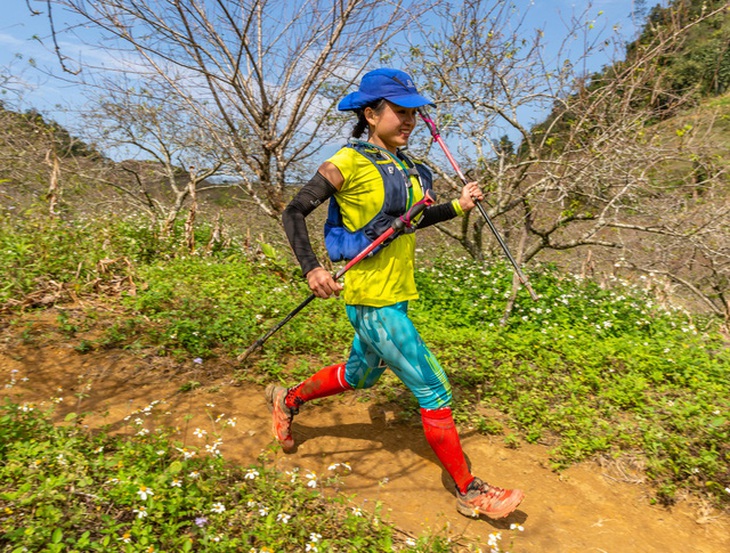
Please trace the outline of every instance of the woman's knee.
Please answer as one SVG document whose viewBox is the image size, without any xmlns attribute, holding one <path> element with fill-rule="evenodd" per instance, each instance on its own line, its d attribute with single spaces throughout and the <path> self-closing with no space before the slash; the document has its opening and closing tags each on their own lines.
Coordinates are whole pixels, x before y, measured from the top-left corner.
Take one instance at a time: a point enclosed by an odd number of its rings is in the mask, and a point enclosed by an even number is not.
<svg viewBox="0 0 730 553">
<path fill-rule="evenodd" d="M 422 393 L 414 393 L 421 409 L 432 410 L 451 407 L 452 401 L 452 393 L 450 387 L 441 387 L 437 389 L 430 389 Z"/>
</svg>

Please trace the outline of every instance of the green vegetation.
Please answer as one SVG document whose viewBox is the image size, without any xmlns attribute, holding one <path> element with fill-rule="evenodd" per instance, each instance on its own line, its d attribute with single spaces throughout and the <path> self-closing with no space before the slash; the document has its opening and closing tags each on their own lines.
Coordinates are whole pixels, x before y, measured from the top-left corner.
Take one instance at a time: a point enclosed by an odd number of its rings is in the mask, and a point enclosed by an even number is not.
<svg viewBox="0 0 730 553">
<path fill-rule="evenodd" d="M 154 402 L 131 417 L 125 434 L 89 431 L 82 416 L 70 414 L 63 425 L 53 425 L 49 413 L 42 413 L 31 405 L 6 402 L 0 410 L 0 523 L 0 542 L 11 552 L 112 551 L 132 552 L 241 551 L 261 553 L 279 551 L 449 551 L 441 538 L 405 541 L 375 515 L 348 504 L 346 499 L 325 500 L 321 490 L 337 482 L 339 467 L 331 467 L 332 473 L 325 478 L 295 472 L 284 474 L 266 466 L 264 457 L 257 466 L 239 467 L 227 465 L 217 453 L 228 421 L 222 422 L 220 434 L 202 451 L 184 445 L 175 431 L 150 424 L 159 407 Z"/>
<path fill-rule="evenodd" d="M 507 415 L 504 432 L 517 431 L 527 442 L 551 444 L 554 467 L 560 468 L 598 454 L 616 458 L 639 451 L 650 480 L 657 486 L 657 500 L 670 503 L 680 488 L 714 496 L 717 501 L 729 505 L 727 489 L 730 480 L 730 351 L 726 340 L 713 330 L 712 321 L 694 321 L 687 313 L 658 306 L 652 294 L 623 282 L 612 282 L 610 289 L 545 268 L 533 277 L 533 286 L 542 299 L 535 304 L 524 294 L 504 326 L 498 325 L 511 275 L 503 268 L 481 269 L 472 262 L 444 261 L 419 273 L 419 285 L 425 300 L 414 305 L 425 339 L 435 348 L 466 401 L 495 407 Z M 482 420 L 476 426 L 490 428 L 490 420 Z"/>
<path fill-rule="evenodd" d="M 661 66 L 657 68 L 660 74 L 658 78 L 665 80 L 672 94 L 679 95 L 692 91 L 693 100 L 715 96 L 727 92 L 730 86 L 730 22 L 725 13 L 721 12 L 691 28 L 675 55 L 661 60 Z M 678 22 L 682 25 L 687 25 L 706 14 L 723 7 L 725 0 L 674 0 L 664 7 L 658 4 L 651 8 L 641 34 L 638 39 L 627 46 L 627 60 L 630 60 L 666 28 Z"/>
<path fill-rule="evenodd" d="M 644 289 L 614 280 L 605 286 L 559 273 L 550 267 L 536 268 L 530 278 L 541 299 L 535 304 L 523 290 L 505 324 L 501 326 L 512 274 L 504 265 L 483 266 L 471 261 L 442 259 L 416 273 L 422 299 L 412 305 L 413 317 L 426 340 L 451 374 L 461 419 L 488 433 L 504 436 L 506 446 L 517 447 L 523 442 L 550 444 L 555 469 L 598 455 L 618 460 L 628 455 L 644 467 L 646 477 L 657 487 L 656 500 L 670 504 L 681 490 L 712 498 L 717 505 L 728 507 L 730 497 L 730 352 L 716 321 L 693 319 L 688 313 L 659 305 L 645 280 Z M 125 312 L 93 339 L 76 338 L 78 352 L 111 347 L 155 349 L 156 354 L 187 358 L 234 357 L 282 318 L 309 294 L 298 271 L 267 246 L 263 252 L 245 252 L 235 244 L 209 255 L 185 255 L 135 222 L 122 219 L 101 224 L 39 224 L 31 220 L 1 225 L 2 300 L 11 308 L 20 297 L 36 297 L 51 287 L 62 302 L 66 293 L 122 303 Z M 240 377 L 265 381 L 280 377 L 290 381 L 305 376 L 308 364 L 342 358 L 347 352 L 351 333 L 340 301 L 315 302 L 268 341 L 263 353 L 251 361 Z M 83 317 L 59 316 L 58 329 L 71 341 L 80 330 L 94 325 L 99 314 L 88 308 Z M 503 415 L 498 420 L 478 414 L 483 407 L 497 408 Z M 101 259 L 124 259 L 125 263 L 103 264 Z"/>
</svg>

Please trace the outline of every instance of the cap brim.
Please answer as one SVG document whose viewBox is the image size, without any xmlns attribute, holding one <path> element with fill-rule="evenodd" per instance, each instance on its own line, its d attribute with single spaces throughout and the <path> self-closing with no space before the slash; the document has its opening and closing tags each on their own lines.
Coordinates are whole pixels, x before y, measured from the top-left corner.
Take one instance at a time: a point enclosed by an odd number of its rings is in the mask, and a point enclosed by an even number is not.
<svg viewBox="0 0 730 553">
<path fill-rule="evenodd" d="M 344 97 L 339 103 L 337 107 L 338 111 L 350 111 L 362 108 L 378 99 L 378 97 L 374 97 L 363 93 L 359 91 L 355 91 Z"/>
</svg>

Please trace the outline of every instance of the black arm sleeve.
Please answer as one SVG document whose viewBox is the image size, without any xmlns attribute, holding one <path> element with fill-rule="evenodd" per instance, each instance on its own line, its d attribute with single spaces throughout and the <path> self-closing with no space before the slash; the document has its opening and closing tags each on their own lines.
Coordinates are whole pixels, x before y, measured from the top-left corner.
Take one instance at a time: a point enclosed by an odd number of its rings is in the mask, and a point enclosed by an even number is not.
<svg viewBox="0 0 730 553">
<path fill-rule="evenodd" d="M 313 269 L 321 266 L 315 255 L 310 241 L 305 219 L 315 208 L 334 194 L 337 190 L 319 171 L 297 194 L 288 205 L 282 215 L 282 221 L 288 239 L 304 275 Z"/>
<path fill-rule="evenodd" d="M 448 202 L 428 207 L 423 213 L 421 220 L 418 225 L 418 229 L 427 227 L 431 225 L 451 219 L 457 216 L 457 213 L 452 204 L 452 202 Z"/>
</svg>

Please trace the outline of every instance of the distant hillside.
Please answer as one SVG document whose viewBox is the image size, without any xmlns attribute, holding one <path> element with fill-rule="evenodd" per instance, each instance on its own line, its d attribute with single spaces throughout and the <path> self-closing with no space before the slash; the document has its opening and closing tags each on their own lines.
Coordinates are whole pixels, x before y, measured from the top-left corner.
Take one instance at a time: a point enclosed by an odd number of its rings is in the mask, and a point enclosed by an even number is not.
<svg viewBox="0 0 730 553">
<path fill-rule="evenodd" d="M 674 0 L 666 7 L 656 6 L 650 10 L 640 36 L 627 46 L 626 58 L 629 62 L 664 29 L 676 24 L 685 25 L 714 10 L 724 8 L 720 13 L 692 27 L 682 39 L 676 54 L 661 60 L 658 74 L 665 82 L 668 92 L 678 96 L 690 92 L 698 103 L 703 98 L 721 95 L 730 90 L 730 11 L 726 0 Z M 666 97 L 657 101 L 667 101 Z"/>
</svg>

